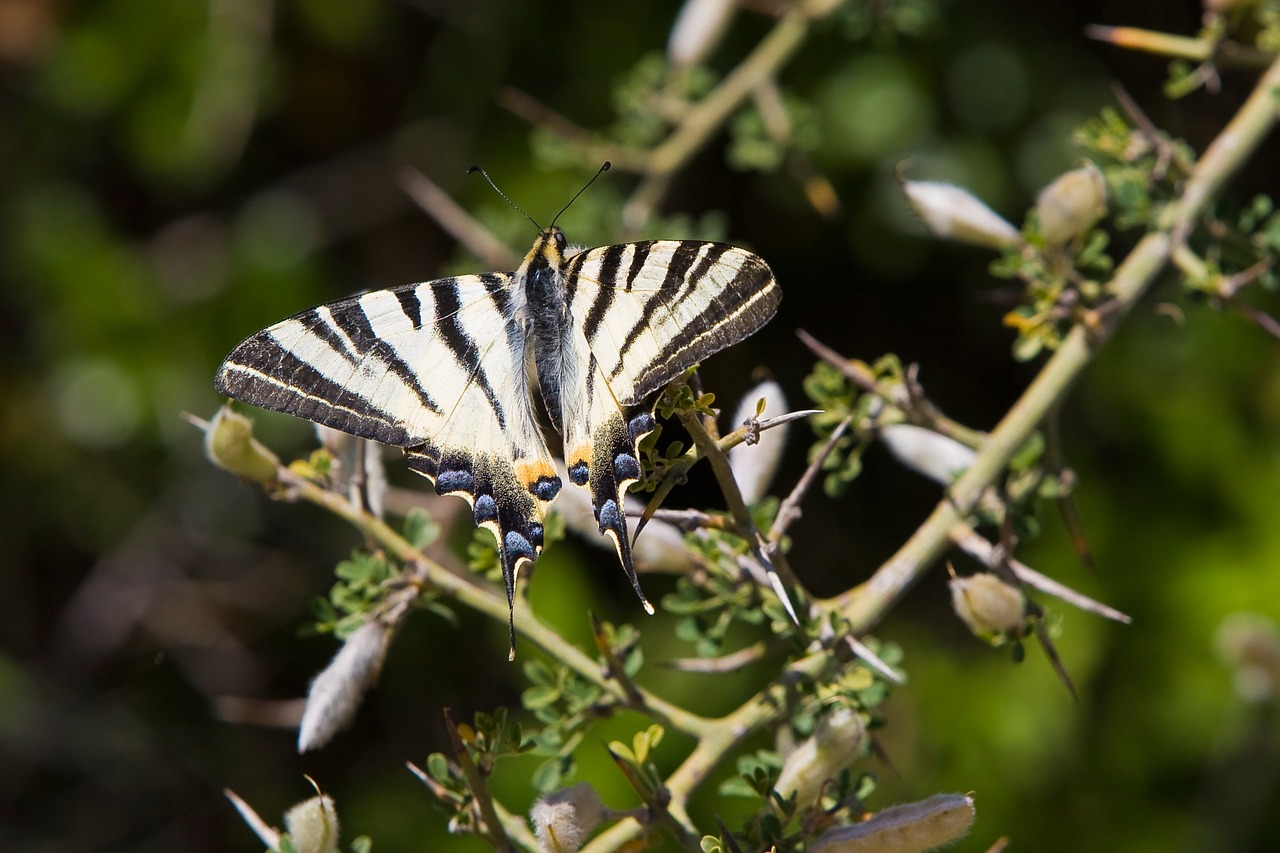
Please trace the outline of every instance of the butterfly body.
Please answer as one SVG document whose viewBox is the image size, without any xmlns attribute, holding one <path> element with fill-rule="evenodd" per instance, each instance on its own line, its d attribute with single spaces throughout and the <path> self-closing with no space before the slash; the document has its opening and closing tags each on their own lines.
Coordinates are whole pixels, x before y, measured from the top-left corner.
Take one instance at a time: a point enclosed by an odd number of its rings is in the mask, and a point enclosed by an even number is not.
<svg viewBox="0 0 1280 853">
<path fill-rule="evenodd" d="M 544 515 L 563 486 L 533 409 L 527 362 L 531 361 L 548 417 L 564 438 L 564 459 L 571 484 L 589 489 L 601 533 L 610 537 L 630 581 L 647 608 L 632 565 L 622 495 L 641 476 L 637 443 L 655 427 L 643 400 L 692 364 L 754 332 L 774 314 L 781 295 L 770 269 L 756 254 L 722 244 L 691 241 L 650 241 L 571 251 L 561 229 L 542 230 L 518 271 L 453 277 L 350 297 L 309 309 L 249 337 L 232 351 L 219 369 L 214 384 L 224 394 L 261 407 L 296 415 L 355 435 L 404 448 L 410 468 L 432 479 L 439 494 L 455 494 L 470 502 L 475 523 L 490 529 L 498 540 L 509 605 L 514 601 L 514 580 L 522 563 L 535 561 L 542 548 Z"/>
</svg>

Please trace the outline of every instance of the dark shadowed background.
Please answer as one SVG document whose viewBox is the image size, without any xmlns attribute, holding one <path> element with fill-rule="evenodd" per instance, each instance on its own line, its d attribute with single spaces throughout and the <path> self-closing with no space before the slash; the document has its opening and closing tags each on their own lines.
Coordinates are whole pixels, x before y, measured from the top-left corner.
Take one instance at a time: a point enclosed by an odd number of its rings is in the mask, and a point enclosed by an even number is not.
<svg viewBox="0 0 1280 853">
<path fill-rule="evenodd" d="M 306 636 L 310 601 L 330 588 L 333 565 L 359 543 L 354 531 L 311 507 L 275 503 L 209 464 L 183 411 L 206 417 L 221 403 L 210 382 L 221 357 L 242 337 L 311 303 L 479 267 L 396 184 L 402 167 L 420 169 L 522 253 L 534 229 L 464 168 L 481 163 L 509 195 L 545 224 L 599 164 L 549 169 L 527 122 L 500 106 L 512 86 L 588 129 L 610 124 L 619 81 L 664 44 L 679 3 L 207 0 L 203 2 L 0 0 L 0 467 L 0 847 L 7 851 L 250 851 L 260 846 L 220 793 L 229 786 L 271 819 L 310 793 L 306 773 L 336 798 L 348 837 L 367 832 L 380 850 L 480 850 L 478 841 L 446 836 L 443 817 L 403 765 L 442 747 L 441 715 L 518 705 L 518 667 L 506 662 L 504 628 L 463 610 L 457 628 L 423 612 L 408 624 L 354 727 L 318 754 L 296 755 L 293 729 L 239 723 L 247 700 L 294 700 L 336 649 L 333 638 Z M 959 850 L 980 851 L 1007 834 L 1014 850 L 1271 850 L 1280 846 L 1279 725 L 1272 702 L 1245 702 L 1214 648 L 1218 625 L 1237 610 L 1280 617 L 1280 358 L 1275 342 L 1238 318 L 1186 300 L 1172 284 L 1158 289 L 1092 367 L 1063 412 L 1068 457 L 1080 474 L 1079 507 L 1099 568 L 1083 569 L 1052 510 L 1024 560 L 1134 616 L 1127 629 L 1059 606 L 1059 650 L 1081 693 L 1075 704 L 1034 646 L 1020 666 L 972 638 L 952 614 L 940 566 L 878 628 L 905 649 L 910 682 L 887 705 L 877 807 L 942 791 L 976 791 L 979 822 Z M 1227 72 L 1221 92 L 1164 100 L 1165 59 L 1122 52 L 1084 39 L 1087 22 L 1195 33 L 1202 13 L 1196 2 L 947 3 L 920 36 L 850 42 L 833 25 L 815 34 L 779 82 L 812 108 L 813 165 L 833 183 L 843 207 L 833 218 L 818 216 L 790 174 L 734 171 L 719 137 L 676 180 L 655 236 L 679 238 L 709 226 L 768 258 L 786 294 L 779 316 L 758 336 L 708 362 L 702 380 L 730 408 L 764 365 L 799 408 L 812 359 L 794 336 L 800 326 L 846 355 L 870 360 L 890 351 L 918 365 L 926 390 L 955 419 L 990 429 L 1035 373 L 1012 359 L 1002 317 L 1020 295 L 987 273 L 990 254 L 927 240 L 899 197 L 893 170 L 965 184 L 1016 223 L 1044 184 L 1076 162 L 1070 131 L 1110 102 L 1115 79 L 1168 131 L 1201 148 L 1239 106 L 1253 79 Z M 845 498 L 812 497 L 796 527 L 793 565 L 813 592 L 829 596 L 862 580 L 913 531 L 941 494 L 878 448 Z M 587 610 L 645 628 L 651 661 L 678 654 L 664 614 L 647 623 L 610 555 L 570 540 L 543 557 L 530 596 L 544 617 L 585 640 Z M 559 221 L 573 240 L 606 241 L 633 177 L 606 175 Z M 734 707 L 751 685 L 649 669 L 647 683 L 713 713 Z M 709 62 L 724 72 L 760 40 L 770 20 L 744 11 Z M 315 440 L 305 424 L 257 413 L 260 436 L 283 454 L 306 454 Z M 1244 173 L 1241 195 L 1277 191 L 1275 145 Z M 800 424 L 775 488 L 791 488 L 812 438 Z M 518 807 L 533 797 L 518 762 L 494 783 Z M 692 505 L 715 498 L 702 470 L 676 500 Z M 585 745 L 582 777 L 611 779 L 606 757 Z M 611 805 L 631 805 L 617 779 L 600 785 Z M 601 730 L 599 743 L 636 725 L 625 719 Z M 645 581 L 654 601 L 672 586 L 656 576 Z M 421 485 L 391 462 L 397 483 Z M 1182 320 L 1154 307 L 1177 301 Z M 732 802 L 714 806 L 732 824 Z"/>
</svg>

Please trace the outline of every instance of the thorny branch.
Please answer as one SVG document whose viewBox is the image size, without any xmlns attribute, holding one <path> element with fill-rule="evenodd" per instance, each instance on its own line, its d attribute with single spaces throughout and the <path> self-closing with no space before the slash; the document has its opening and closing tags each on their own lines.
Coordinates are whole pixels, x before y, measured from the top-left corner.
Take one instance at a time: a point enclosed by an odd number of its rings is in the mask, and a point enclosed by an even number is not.
<svg viewBox="0 0 1280 853">
<path fill-rule="evenodd" d="M 1167 209 L 1158 226 L 1140 240 L 1106 285 L 1115 305 L 1100 324 L 1075 326 L 1018 401 L 989 435 L 978 434 L 920 407 L 920 401 L 879 388 L 875 377 L 805 336 L 807 345 L 865 390 L 877 392 L 900 407 L 906 419 L 924 423 L 977 449 L 975 460 L 911 538 L 865 582 L 833 598 L 815 603 L 824 615 L 842 616 L 855 633 L 872 628 L 953 541 L 989 562 L 992 546 L 969 528 L 967 520 L 988 488 L 1001 476 L 1016 451 L 1051 412 L 1158 275 L 1184 247 L 1186 236 L 1224 183 L 1256 149 L 1277 122 L 1275 94 L 1280 87 L 1280 62 L 1271 64 L 1250 98 L 1195 165 L 1181 198 Z M 785 669 L 761 691 L 726 716 L 714 720 L 690 713 L 634 684 L 602 673 L 600 665 L 537 621 L 525 602 L 517 601 L 517 625 L 522 636 L 623 703 L 638 707 L 653 718 L 696 739 L 696 746 L 664 783 L 670 798 L 665 814 L 677 827 L 689 828 L 688 800 L 722 760 L 747 739 L 786 715 L 788 687 L 798 678 L 819 678 L 840 663 L 832 649 L 818 648 Z M 645 174 L 623 213 L 628 228 L 643 222 L 660 201 L 672 177 L 754 90 L 767 83 L 798 49 L 813 22 L 836 8 L 841 0 L 811 0 L 795 4 L 759 46 L 710 96 L 687 114 L 666 141 L 650 152 Z M 347 520 L 406 565 L 403 595 L 408 598 L 426 589 L 437 589 L 501 622 L 507 616 L 505 595 L 474 576 L 427 559 L 395 530 L 347 499 L 281 467 L 278 476 L 290 496 L 319 505 Z M 686 423 L 697 444 L 674 465 L 645 514 L 648 518 L 677 477 L 705 455 L 712 463 L 739 531 L 757 542 L 759 533 L 724 461 L 724 452 L 747 437 L 745 427 L 716 440 L 694 418 Z M 1013 561 L 1005 561 L 1020 581 L 1107 617 L 1127 622 L 1127 617 L 1075 593 Z M 597 853 L 616 850 L 644 829 L 630 817 L 612 826 L 583 849 Z M 512 822 L 494 804 L 485 819 L 497 833 Z M 765 652 L 754 647 L 719 663 L 730 668 Z M 409 608 L 396 606 L 387 611 L 397 619 Z M 799 413 L 772 420 L 771 426 L 804 415 Z M 786 528 L 780 517 L 776 532 Z"/>
<path fill-rule="evenodd" d="M 1103 324 L 1091 329 L 1075 325 L 1035 379 L 980 447 L 974 463 L 953 485 L 948 499 L 944 499 L 897 553 L 862 584 L 823 603 L 843 614 L 857 632 L 877 624 L 894 602 L 940 557 L 950 541 L 952 529 L 972 512 L 986 488 L 995 481 L 1017 451 L 1092 360 L 1099 346 L 1109 339 L 1121 321 L 1153 283 L 1226 180 L 1241 167 L 1275 125 L 1278 118 L 1275 95 L 1280 83 L 1280 61 L 1275 61 L 1262 77 L 1247 101 L 1199 159 L 1180 198 L 1168 208 L 1157 227 L 1142 238 L 1116 270 L 1106 288 L 1116 303 Z"/>
</svg>

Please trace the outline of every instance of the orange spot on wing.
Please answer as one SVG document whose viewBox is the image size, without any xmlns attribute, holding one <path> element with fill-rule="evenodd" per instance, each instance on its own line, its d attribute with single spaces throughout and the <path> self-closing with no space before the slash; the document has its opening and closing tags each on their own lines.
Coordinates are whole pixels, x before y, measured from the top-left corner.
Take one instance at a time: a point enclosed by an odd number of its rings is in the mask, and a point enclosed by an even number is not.
<svg viewBox="0 0 1280 853">
<path fill-rule="evenodd" d="M 536 460 L 532 462 L 514 463 L 514 468 L 517 476 L 522 484 L 527 487 L 535 483 L 543 477 L 555 478 L 557 474 L 553 466 L 544 460 Z"/>
</svg>

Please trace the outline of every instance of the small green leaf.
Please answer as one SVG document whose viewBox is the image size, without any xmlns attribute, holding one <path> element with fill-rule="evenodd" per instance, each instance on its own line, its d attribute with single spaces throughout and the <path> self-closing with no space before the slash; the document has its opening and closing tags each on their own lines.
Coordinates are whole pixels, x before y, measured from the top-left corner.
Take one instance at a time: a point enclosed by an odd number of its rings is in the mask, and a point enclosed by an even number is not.
<svg viewBox="0 0 1280 853">
<path fill-rule="evenodd" d="M 440 536 L 440 527 L 433 517 L 422 508 L 416 507 L 408 512 L 404 519 L 403 534 L 405 539 L 417 549 L 425 548 L 434 542 Z"/>
<path fill-rule="evenodd" d="M 451 776 L 447 759 L 442 753 L 431 753 L 428 757 L 426 764 L 426 769 L 429 776 L 436 781 L 442 783 L 448 782 Z"/>
<path fill-rule="evenodd" d="M 522 704 L 531 711 L 551 706 L 561 697 L 561 691 L 554 687 L 545 685 L 535 685 L 525 690 L 522 695 Z"/>
<path fill-rule="evenodd" d="M 631 748 L 619 741 L 614 740 L 608 744 L 608 749 L 614 756 L 631 764 L 638 764 L 637 759 Z"/>
</svg>

